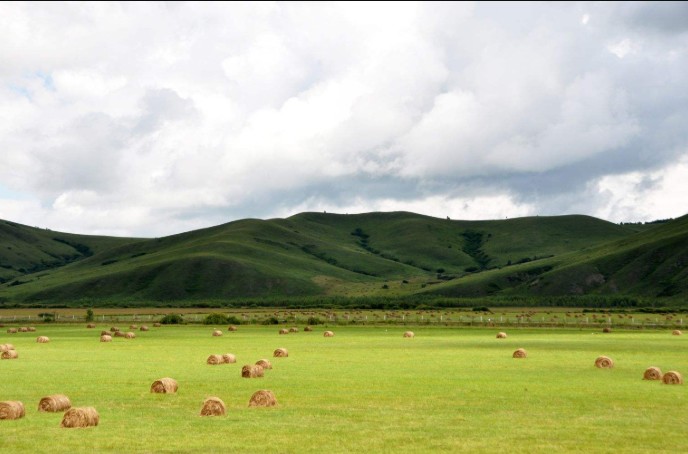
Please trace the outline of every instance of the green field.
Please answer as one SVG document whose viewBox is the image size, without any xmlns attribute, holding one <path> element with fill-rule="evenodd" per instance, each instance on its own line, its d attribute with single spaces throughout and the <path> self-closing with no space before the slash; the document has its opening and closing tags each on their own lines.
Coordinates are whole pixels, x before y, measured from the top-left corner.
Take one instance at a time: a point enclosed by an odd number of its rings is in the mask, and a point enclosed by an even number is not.
<svg viewBox="0 0 688 454">
<path fill-rule="evenodd" d="M 672 336 L 669 330 L 602 332 L 582 329 L 507 329 L 508 339 L 495 339 L 497 328 L 317 326 L 315 331 L 278 335 L 279 326 L 240 326 L 238 331 L 212 338 L 212 325 L 165 326 L 137 333 L 137 339 L 114 338 L 112 343 L 99 343 L 98 336 L 109 324 L 88 329 L 81 325 L 39 325 L 36 333 L 0 334 L 0 343 L 13 342 L 20 359 L 0 361 L 0 400 L 22 400 L 26 407 L 26 418 L 0 422 L 0 451 L 5 452 L 441 452 L 679 452 L 685 445 L 686 388 L 641 380 L 647 366 L 688 373 L 688 336 Z M 69 395 L 74 406 L 94 406 L 100 414 L 100 426 L 86 429 L 60 429 L 61 414 L 40 413 L 36 410 L 41 397 L 57 393 Z M 275 367 L 261 379 L 240 378 L 241 365 L 269 358 Z M 280 405 L 275 408 L 247 408 L 250 395 L 259 388 L 273 390 Z M 226 417 L 199 417 L 202 401 L 209 396 L 219 396 L 228 406 Z M 150 394 L 151 382 L 169 375 L 179 381 L 179 393 L 171 395 Z M 204 364 L 208 354 L 235 353 L 238 363 L 213 366 Z M 599 354 L 613 358 L 617 366 L 610 370 L 596 369 L 593 364 Z M 272 352 L 281 346 L 289 350 L 289 358 L 272 358 Z M 514 359 L 511 355 L 516 348 L 526 348 L 528 359 Z M 49 336 L 51 343 L 36 344 L 37 335 Z M 335 338 L 323 338 L 323 329 L 335 330 Z M 417 334 L 412 340 L 401 336 L 408 328 Z"/>
</svg>

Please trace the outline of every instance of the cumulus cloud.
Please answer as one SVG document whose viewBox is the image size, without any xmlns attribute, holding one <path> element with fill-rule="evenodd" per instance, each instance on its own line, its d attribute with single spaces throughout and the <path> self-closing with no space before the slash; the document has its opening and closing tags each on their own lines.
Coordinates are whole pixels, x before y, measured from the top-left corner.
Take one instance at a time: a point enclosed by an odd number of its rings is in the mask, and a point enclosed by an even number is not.
<svg viewBox="0 0 688 454">
<path fill-rule="evenodd" d="M 617 221 L 681 216 L 688 210 L 677 195 L 688 154 L 688 95 L 683 86 L 688 64 L 687 10 L 683 2 L 647 3 L 410 3 L 136 3 L 0 4 L 0 149 L 0 218 L 74 232 L 157 237 L 241 218 L 286 216 L 305 210 L 348 212 L 402 210 L 458 219 L 497 218 L 539 214 L 586 213 Z"/>
</svg>

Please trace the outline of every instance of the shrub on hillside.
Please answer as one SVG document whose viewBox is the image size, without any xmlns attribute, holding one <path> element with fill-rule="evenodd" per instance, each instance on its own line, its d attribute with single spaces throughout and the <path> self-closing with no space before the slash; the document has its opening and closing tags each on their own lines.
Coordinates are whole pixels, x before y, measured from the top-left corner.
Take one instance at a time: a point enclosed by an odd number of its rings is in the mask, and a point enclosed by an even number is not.
<svg viewBox="0 0 688 454">
<path fill-rule="evenodd" d="M 168 314 L 161 318 L 160 321 L 161 324 L 182 324 L 183 322 L 183 318 L 181 315 L 175 314 Z"/>
<path fill-rule="evenodd" d="M 311 317 L 308 318 L 307 323 L 309 325 L 317 325 L 325 323 L 320 319 L 320 318 L 311 316 Z"/>
<path fill-rule="evenodd" d="M 224 314 L 218 313 L 212 313 L 205 317 L 205 318 L 203 322 L 204 324 L 209 325 L 223 325 L 229 323 L 228 318 Z"/>
<path fill-rule="evenodd" d="M 241 324 L 241 320 L 235 316 L 228 316 L 227 319 L 227 323 L 234 325 L 239 325 Z"/>
</svg>

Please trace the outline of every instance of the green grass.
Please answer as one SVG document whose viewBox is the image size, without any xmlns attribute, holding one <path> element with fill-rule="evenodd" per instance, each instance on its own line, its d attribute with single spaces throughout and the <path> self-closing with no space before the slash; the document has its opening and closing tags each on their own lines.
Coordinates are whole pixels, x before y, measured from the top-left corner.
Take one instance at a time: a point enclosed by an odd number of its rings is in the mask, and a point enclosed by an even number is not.
<svg viewBox="0 0 688 454">
<path fill-rule="evenodd" d="M 25 419 L 0 422 L 0 450 L 11 452 L 294 452 L 534 452 L 663 452 L 683 450 L 687 404 L 685 386 L 669 386 L 640 379 L 648 366 L 688 373 L 687 336 L 672 336 L 669 331 L 615 331 L 609 335 L 590 330 L 509 329 L 507 339 L 495 339 L 496 329 L 405 327 L 331 327 L 336 337 L 322 338 L 323 326 L 311 333 L 277 334 L 279 327 L 240 326 L 237 332 L 211 337 L 212 326 L 167 326 L 138 333 L 134 341 L 116 337 L 110 344 L 98 342 L 99 331 L 110 327 L 101 324 L 93 331 L 78 325 L 39 325 L 37 333 L 0 334 L 0 343 L 12 342 L 20 353 L 20 359 L 0 361 L 0 400 L 22 400 L 28 409 Z M 95 406 L 100 413 L 100 426 L 87 429 L 59 429 L 61 415 L 36 412 L 39 398 L 55 393 L 67 393 L 75 406 Z M 227 417 L 203 418 L 198 415 L 204 398 L 213 395 L 222 398 L 228 406 Z M 240 366 L 268 357 L 275 367 L 262 379 L 241 379 Z M 280 403 L 278 408 L 258 409 L 246 407 L 251 394 L 258 389 L 272 389 Z M 150 383 L 164 376 L 176 378 L 181 389 L 174 395 L 149 394 Z M 237 364 L 209 366 L 204 361 L 210 353 L 236 353 Z M 603 354 L 614 358 L 616 368 L 602 371 L 592 366 L 596 357 Z M 289 349 L 289 358 L 272 358 L 272 351 L 280 346 Z M 528 351 L 528 359 L 512 359 L 511 353 L 520 346 Z M 36 344 L 36 335 L 49 335 L 51 343 Z M 417 333 L 414 339 L 401 338 L 407 328 Z"/>
</svg>

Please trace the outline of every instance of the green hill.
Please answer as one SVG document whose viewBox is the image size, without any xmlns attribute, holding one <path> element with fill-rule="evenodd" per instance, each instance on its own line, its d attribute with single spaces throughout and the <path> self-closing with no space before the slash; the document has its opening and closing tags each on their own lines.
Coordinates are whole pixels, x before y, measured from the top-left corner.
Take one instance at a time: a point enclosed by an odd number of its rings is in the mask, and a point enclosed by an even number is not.
<svg viewBox="0 0 688 454">
<path fill-rule="evenodd" d="M 403 212 L 350 215 L 303 213 L 284 219 L 261 220 L 247 219 L 158 239 L 111 238 L 64 234 L 0 221 L 0 264 L 5 272 L 0 290 L 0 302 L 7 304 L 47 304 L 120 303 L 129 305 L 168 302 L 224 301 L 251 298 L 274 298 L 316 296 L 404 296 L 427 293 L 454 296 L 524 293 L 537 295 L 570 294 L 572 290 L 554 277 L 574 266 L 589 267 L 587 256 L 609 261 L 596 265 L 608 284 L 625 285 L 637 276 L 630 269 L 618 276 L 606 268 L 628 266 L 627 259 L 645 263 L 652 254 L 614 256 L 629 245 L 641 243 L 652 250 L 654 241 L 665 237 L 667 229 L 686 232 L 678 220 L 650 228 L 618 225 L 587 216 L 534 217 L 488 221 L 453 221 Z M 666 271 L 666 294 L 680 295 L 686 288 Z M 592 273 L 584 276 L 593 283 L 572 291 L 581 293 L 603 292 Z M 639 277 L 633 291 L 652 293 L 654 286 Z"/>
</svg>

